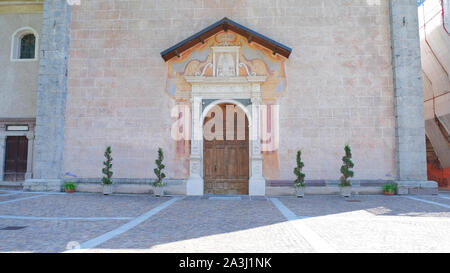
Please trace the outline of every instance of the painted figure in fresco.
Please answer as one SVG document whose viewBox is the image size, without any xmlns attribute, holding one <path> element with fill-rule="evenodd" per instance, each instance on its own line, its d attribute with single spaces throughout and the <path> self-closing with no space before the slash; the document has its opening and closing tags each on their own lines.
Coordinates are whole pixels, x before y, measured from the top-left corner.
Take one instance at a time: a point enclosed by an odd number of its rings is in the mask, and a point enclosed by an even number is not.
<svg viewBox="0 0 450 273">
<path fill-rule="evenodd" d="M 230 54 L 221 54 L 218 61 L 217 68 L 217 75 L 220 77 L 230 77 L 235 76 L 235 66 L 233 58 L 234 57 Z"/>
</svg>

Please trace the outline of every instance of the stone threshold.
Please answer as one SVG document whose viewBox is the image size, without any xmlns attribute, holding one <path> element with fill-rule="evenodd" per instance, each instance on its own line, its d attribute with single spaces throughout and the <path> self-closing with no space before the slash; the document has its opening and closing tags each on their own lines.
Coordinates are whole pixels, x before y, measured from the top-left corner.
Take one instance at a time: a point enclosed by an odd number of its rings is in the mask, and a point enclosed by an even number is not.
<svg viewBox="0 0 450 273">
<path fill-rule="evenodd" d="M 22 189 L 23 187 L 24 181 L 0 181 L 0 188 L 17 189 Z"/>
</svg>

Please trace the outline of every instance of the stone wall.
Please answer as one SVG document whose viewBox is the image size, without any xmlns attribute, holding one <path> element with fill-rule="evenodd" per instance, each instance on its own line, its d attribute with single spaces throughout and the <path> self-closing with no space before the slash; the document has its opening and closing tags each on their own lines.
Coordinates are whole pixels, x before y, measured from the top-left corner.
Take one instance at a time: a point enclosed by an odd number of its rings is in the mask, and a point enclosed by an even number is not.
<svg viewBox="0 0 450 273">
<path fill-rule="evenodd" d="M 160 52 L 219 20 L 226 17 L 292 48 L 293 52 L 286 62 L 287 80 L 287 92 L 277 101 L 280 105 L 280 146 L 277 152 L 266 156 L 264 172 L 267 179 L 293 179 L 296 149 L 303 149 L 304 170 L 308 179 L 339 179 L 339 170 L 346 142 L 352 146 L 355 164 L 355 179 L 394 179 L 396 175 L 395 158 L 395 122 L 390 40 L 389 2 L 384 0 L 350 1 L 339 0 L 289 1 L 256 0 L 238 1 L 183 0 L 177 1 L 135 0 L 130 1 L 82 0 L 80 6 L 73 7 L 71 30 L 71 40 L 67 102 L 65 121 L 65 140 L 63 172 L 70 172 L 82 178 L 100 177 L 104 150 L 107 145 L 112 145 L 114 177 L 151 179 L 158 147 L 162 147 L 166 155 L 168 177 L 174 179 L 187 178 L 189 165 L 187 159 L 176 155 L 175 141 L 170 138 L 170 129 L 174 119 L 170 119 L 170 109 L 176 104 L 166 93 L 167 65 L 160 56 Z"/>
<path fill-rule="evenodd" d="M 0 111 L 0 118 L 34 118 L 36 115 L 36 103 L 38 84 L 39 60 L 11 60 L 12 35 L 18 30 L 25 27 L 29 27 L 35 30 L 40 38 L 42 23 L 42 14 L 0 14 L 0 94 L 0 100 L 1 104 Z"/>
</svg>

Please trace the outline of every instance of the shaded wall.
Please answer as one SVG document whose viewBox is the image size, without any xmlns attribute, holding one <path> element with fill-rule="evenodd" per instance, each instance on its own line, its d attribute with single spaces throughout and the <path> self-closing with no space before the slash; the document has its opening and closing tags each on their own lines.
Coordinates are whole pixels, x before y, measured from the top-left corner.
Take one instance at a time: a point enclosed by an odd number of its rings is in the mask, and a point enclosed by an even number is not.
<svg viewBox="0 0 450 273">
<path fill-rule="evenodd" d="M 11 57 L 12 35 L 19 29 L 25 27 L 32 27 L 41 37 L 42 19 L 42 14 L 38 13 L 36 14 L 0 14 L 0 100 L 1 104 L 0 111 L 0 118 L 32 118 L 36 117 L 36 105 L 38 84 L 39 60 L 27 61 L 11 61 Z"/>
</svg>

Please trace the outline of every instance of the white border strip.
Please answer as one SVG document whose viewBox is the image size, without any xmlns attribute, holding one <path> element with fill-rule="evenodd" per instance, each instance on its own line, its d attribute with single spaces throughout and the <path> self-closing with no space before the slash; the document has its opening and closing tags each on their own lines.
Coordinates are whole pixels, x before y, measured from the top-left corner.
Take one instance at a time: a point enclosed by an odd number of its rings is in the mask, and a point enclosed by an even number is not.
<svg viewBox="0 0 450 273">
<path fill-rule="evenodd" d="M 32 196 L 20 198 L 4 201 L 2 201 L 1 200 L 0 205 L 10 203 L 19 201 L 23 200 L 32 199 L 45 196 L 47 195 L 34 195 L 36 196 Z"/>
<path fill-rule="evenodd" d="M 16 195 L 21 194 L 19 192 L 15 192 L 15 193 L 1 194 L 0 193 L 0 197 L 3 197 Z"/>
<path fill-rule="evenodd" d="M 0 219 L 24 220 L 55 220 L 59 221 L 66 220 L 72 220 L 93 221 L 97 221 L 116 220 L 130 220 L 134 218 L 132 217 L 45 217 L 25 216 L 5 215 L 0 215 Z"/>
<path fill-rule="evenodd" d="M 180 197 L 175 197 L 163 203 L 149 211 L 141 215 L 129 222 L 111 231 L 90 240 L 85 242 L 80 245 L 80 249 L 66 251 L 63 253 L 78 252 L 83 249 L 85 250 L 93 248 L 123 233 L 124 233 L 140 224 L 180 199 Z"/>
<path fill-rule="evenodd" d="M 307 226 L 301 222 L 299 217 L 298 217 L 290 210 L 280 201 L 276 198 L 269 198 L 275 206 L 283 215 L 300 233 L 303 237 L 317 252 L 326 253 L 334 253 L 338 251 L 330 245 L 321 237 Z"/>
<path fill-rule="evenodd" d="M 416 197 L 408 196 L 404 196 L 402 197 L 406 198 L 427 203 L 439 206 L 450 209 L 450 206 L 445 204 L 440 203 L 427 200 L 421 199 Z"/>
</svg>

